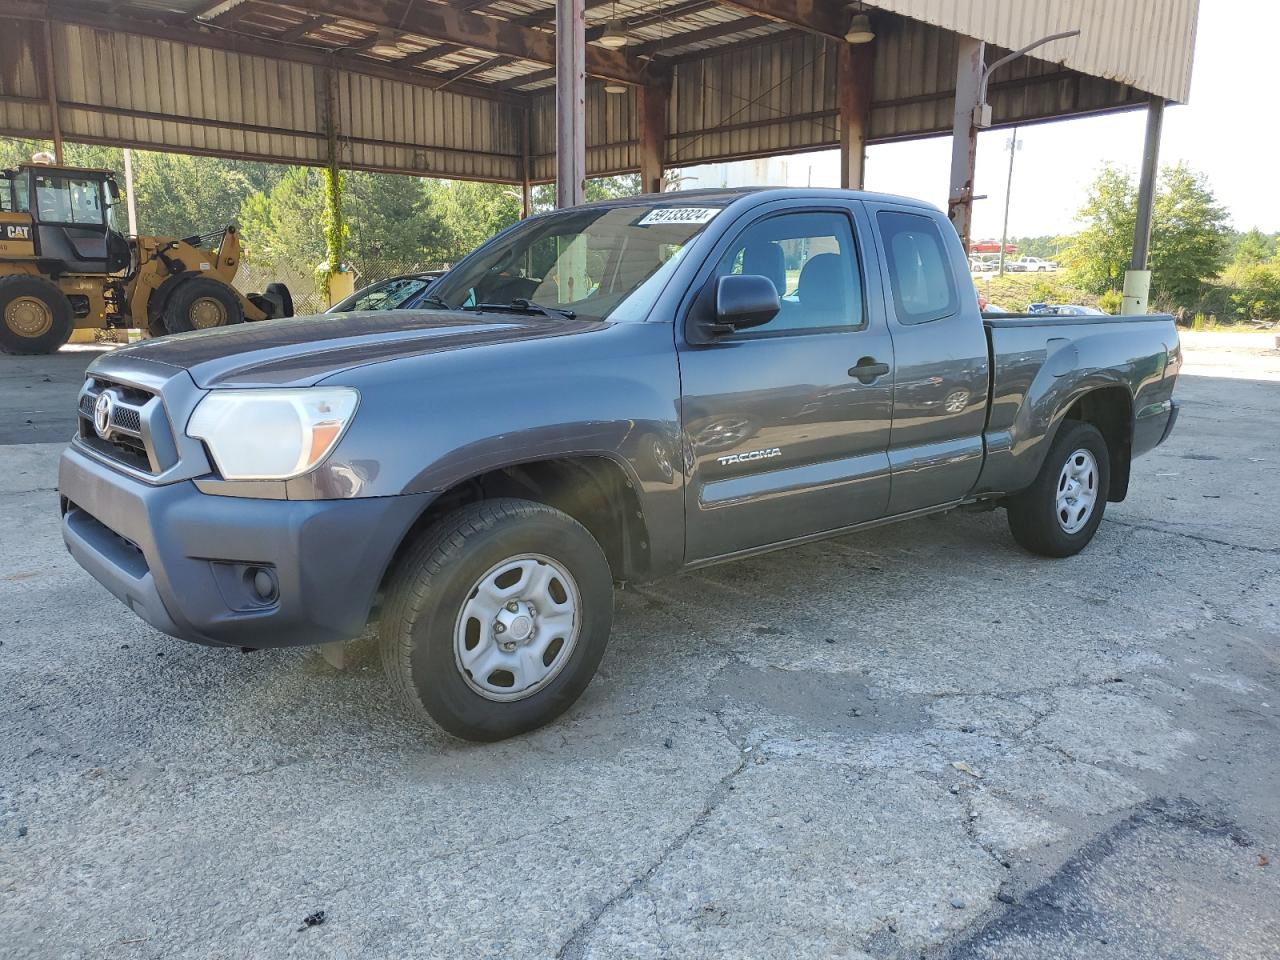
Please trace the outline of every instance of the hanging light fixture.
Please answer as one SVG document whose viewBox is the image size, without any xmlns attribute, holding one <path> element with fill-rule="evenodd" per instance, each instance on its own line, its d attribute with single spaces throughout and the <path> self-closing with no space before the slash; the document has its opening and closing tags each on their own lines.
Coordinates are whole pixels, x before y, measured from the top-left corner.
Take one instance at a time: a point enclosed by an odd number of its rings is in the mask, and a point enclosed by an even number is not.
<svg viewBox="0 0 1280 960">
<path fill-rule="evenodd" d="M 604 89 L 607 94 L 616 95 L 626 94 L 628 91 L 628 85 L 617 81 L 606 81 L 604 85 Z"/>
<path fill-rule="evenodd" d="M 851 4 L 849 8 L 851 16 L 844 38 L 849 44 L 864 44 L 875 40 L 875 35 L 869 16 L 863 11 L 860 2 L 856 8 Z"/>
<path fill-rule="evenodd" d="M 604 30 L 597 40 L 601 45 L 612 50 L 620 49 L 629 43 L 629 38 L 626 32 L 623 20 L 618 17 L 616 0 L 613 1 L 611 15 L 605 26 Z"/>
<path fill-rule="evenodd" d="M 609 49 L 619 49 L 627 45 L 630 41 L 622 20 L 618 19 L 611 19 L 606 23 L 605 28 L 598 40 L 599 44 Z"/>
</svg>

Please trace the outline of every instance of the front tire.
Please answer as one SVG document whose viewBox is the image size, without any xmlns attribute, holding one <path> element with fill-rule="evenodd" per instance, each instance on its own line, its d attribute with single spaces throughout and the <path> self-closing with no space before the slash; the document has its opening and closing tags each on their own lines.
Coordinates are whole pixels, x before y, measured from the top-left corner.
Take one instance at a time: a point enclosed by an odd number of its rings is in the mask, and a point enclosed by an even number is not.
<svg viewBox="0 0 1280 960">
<path fill-rule="evenodd" d="M 9 353 L 30 355 L 54 353 L 67 343 L 74 329 L 74 316 L 72 306 L 66 295 L 54 284 L 46 279 L 32 275 L 13 275 L 0 279 L 0 348 Z"/>
<path fill-rule="evenodd" d="M 392 575 L 379 632 L 383 664 L 389 681 L 412 711 L 427 715 L 450 734 L 467 740 L 495 741 L 535 729 L 556 718 L 577 700 L 589 684 L 604 653 L 612 626 L 614 584 L 606 556 L 592 535 L 573 518 L 546 505 L 515 499 L 494 499 L 471 504 L 441 519 L 417 539 Z"/>
<path fill-rule="evenodd" d="M 194 277 L 180 283 L 169 297 L 164 309 L 164 326 L 169 334 L 216 328 L 243 322 L 244 318 L 240 301 L 232 290 L 218 281 L 205 277 Z"/>
<path fill-rule="evenodd" d="M 1093 425 L 1076 421 L 1067 421 L 1062 424 L 1036 479 L 1030 487 L 1007 501 L 1008 524 L 1015 540 L 1028 551 L 1047 557 L 1062 558 L 1077 554 L 1091 541 L 1102 520 L 1109 491 L 1110 469 L 1109 451 L 1102 435 Z"/>
</svg>

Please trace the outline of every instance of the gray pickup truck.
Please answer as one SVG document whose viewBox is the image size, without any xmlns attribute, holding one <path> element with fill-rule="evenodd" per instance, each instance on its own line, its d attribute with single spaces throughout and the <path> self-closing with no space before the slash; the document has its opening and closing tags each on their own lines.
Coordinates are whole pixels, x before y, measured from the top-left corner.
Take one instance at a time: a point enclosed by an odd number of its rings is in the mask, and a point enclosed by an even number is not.
<svg viewBox="0 0 1280 960">
<path fill-rule="evenodd" d="M 1079 552 L 1096 533 L 1106 502 L 1125 498 L 1132 458 L 1161 443 L 1174 425 L 1179 339 L 1170 317 L 981 317 L 957 234 L 937 209 L 900 197 L 842 191 L 764 189 L 666 194 L 588 205 L 527 219 L 497 236 L 449 271 L 421 310 L 304 317 L 175 336 L 119 350 L 94 361 L 79 397 L 80 429 L 60 462 L 63 537 L 76 560 L 138 615 L 168 635 L 205 644 L 257 648 L 346 642 L 377 620 L 385 671 L 409 704 L 461 738 L 496 740 L 546 723 L 572 704 L 590 682 L 610 637 L 614 583 L 644 579 L 955 507 L 1005 507 L 1015 540 L 1033 553 L 1061 558 Z"/>
</svg>

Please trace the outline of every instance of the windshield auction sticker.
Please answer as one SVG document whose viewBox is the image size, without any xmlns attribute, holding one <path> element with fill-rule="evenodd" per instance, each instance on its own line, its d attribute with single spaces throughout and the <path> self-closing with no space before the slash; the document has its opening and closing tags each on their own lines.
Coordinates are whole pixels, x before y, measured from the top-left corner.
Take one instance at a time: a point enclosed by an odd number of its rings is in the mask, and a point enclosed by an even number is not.
<svg viewBox="0 0 1280 960">
<path fill-rule="evenodd" d="M 706 224 L 720 212 L 720 208 L 674 207 L 654 209 L 648 213 L 639 221 L 637 225 L 676 224 Z"/>
</svg>

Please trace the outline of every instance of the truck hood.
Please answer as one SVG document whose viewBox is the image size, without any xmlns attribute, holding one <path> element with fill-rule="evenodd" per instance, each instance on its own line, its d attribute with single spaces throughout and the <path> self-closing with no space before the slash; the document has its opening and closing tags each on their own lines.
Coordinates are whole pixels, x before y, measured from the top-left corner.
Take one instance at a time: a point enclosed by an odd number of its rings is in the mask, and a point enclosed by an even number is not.
<svg viewBox="0 0 1280 960">
<path fill-rule="evenodd" d="M 461 348 L 577 334 L 605 327 L 604 322 L 554 319 L 536 315 L 435 310 L 362 312 L 281 319 L 151 339 L 108 355 L 165 364 L 186 371 L 201 388 L 239 386 L 306 386 L 353 367 L 405 357 Z"/>
</svg>

